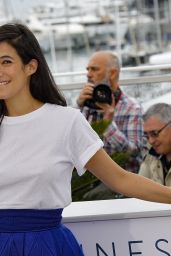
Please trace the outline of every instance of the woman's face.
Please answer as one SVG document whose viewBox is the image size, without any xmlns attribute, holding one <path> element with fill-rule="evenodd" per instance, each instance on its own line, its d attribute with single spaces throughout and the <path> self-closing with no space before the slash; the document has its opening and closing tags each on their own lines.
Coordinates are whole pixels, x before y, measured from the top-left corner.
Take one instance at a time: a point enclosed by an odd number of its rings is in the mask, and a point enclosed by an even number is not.
<svg viewBox="0 0 171 256">
<path fill-rule="evenodd" d="M 24 65 L 20 57 L 12 46 L 5 42 L 0 42 L 0 99 L 7 101 L 15 99 L 18 99 L 30 93 L 29 89 L 30 77 L 36 70 L 37 69 L 36 62 L 35 60 L 31 60 L 28 64 Z"/>
</svg>

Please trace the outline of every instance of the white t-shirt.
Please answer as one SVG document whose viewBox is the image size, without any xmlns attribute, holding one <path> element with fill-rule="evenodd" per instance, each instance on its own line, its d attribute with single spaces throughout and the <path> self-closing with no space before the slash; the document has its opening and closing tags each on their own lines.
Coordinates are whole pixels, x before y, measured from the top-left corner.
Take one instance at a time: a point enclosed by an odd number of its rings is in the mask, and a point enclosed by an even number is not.
<svg viewBox="0 0 171 256">
<path fill-rule="evenodd" d="M 62 208 L 68 205 L 71 201 L 71 180 L 73 168 L 75 166 L 79 175 L 82 175 L 85 171 L 84 167 L 88 160 L 103 146 L 103 142 L 99 138 L 79 110 L 68 107 L 64 107 L 47 103 L 38 109 L 28 114 L 16 117 L 4 117 L 0 130 L 0 209 L 49 209 Z"/>
</svg>

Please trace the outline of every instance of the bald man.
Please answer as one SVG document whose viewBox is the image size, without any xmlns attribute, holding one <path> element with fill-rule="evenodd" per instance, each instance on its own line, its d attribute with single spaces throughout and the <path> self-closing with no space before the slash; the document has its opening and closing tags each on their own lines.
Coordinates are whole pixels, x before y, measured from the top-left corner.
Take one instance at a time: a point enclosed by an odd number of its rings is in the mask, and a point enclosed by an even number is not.
<svg viewBox="0 0 171 256">
<path fill-rule="evenodd" d="M 142 160 L 142 155 L 141 153 L 144 147 L 143 138 L 143 124 L 142 111 L 140 106 L 136 100 L 130 97 L 123 92 L 119 86 L 119 81 L 120 66 L 119 61 L 117 55 L 110 52 L 104 51 L 99 51 L 94 53 L 91 57 L 87 66 L 87 82 L 81 91 L 79 96 L 77 100 L 77 104 L 88 121 L 91 123 L 98 120 L 108 120 L 109 124 L 103 135 L 104 148 L 110 156 L 116 152 L 128 152 L 130 158 L 126 162 L 124 166 L 126 169 L 136 173 L 138 172 L 140 164 Z M 112 99 L 110 103 L 104 103 L 96 102 L 95 107 L 87 106 L 87 100 L 92 99 L 93 92 L 95 87 L 101 83 L 105 84 L 110 87 L 112 94 Z"/>
</svg>

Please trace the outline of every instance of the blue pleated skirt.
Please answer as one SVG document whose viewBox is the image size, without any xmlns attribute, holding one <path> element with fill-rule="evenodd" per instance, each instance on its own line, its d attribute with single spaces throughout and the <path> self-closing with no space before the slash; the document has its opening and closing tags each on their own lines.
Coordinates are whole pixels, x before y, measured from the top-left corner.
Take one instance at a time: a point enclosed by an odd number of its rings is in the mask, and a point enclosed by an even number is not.
<svg viewBox="0 0 171 256">
<path fill-rule="evenodd" d="M 62 209 L 55 210 L 0 210 L 0 256 L 83 256 L 82 250 L 71 231 L 63 225 L 61 224 L 62 214 Z"/>
</svg>

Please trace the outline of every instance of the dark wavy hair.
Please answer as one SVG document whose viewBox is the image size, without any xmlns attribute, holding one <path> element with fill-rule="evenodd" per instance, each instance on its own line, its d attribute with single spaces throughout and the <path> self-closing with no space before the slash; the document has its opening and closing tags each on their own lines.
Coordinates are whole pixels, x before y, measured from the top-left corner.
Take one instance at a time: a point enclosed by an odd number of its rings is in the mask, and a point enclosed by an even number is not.
<svg viewBox="0 0 171 256">
<path fill-rule="evenodd" d="M 8 23 L 0 26 L 0 42 L 5 42 L 12 46 L 16 51 L 22 60 L 23 64 L 28 64 L 32 59 L 36 59 L 38 62 L 38 67 L 36 72 L 31 76 L 30 85 L 30 91 L 33 97 L 38 100 L 45 103 L 50 103 L 59 105 L 66 106 L 66 101 L 58 89 L 54 79 L 47 63 L 40 46 L 34 34 L 30 31 L 28 27 L 22 24 L 16 23 Z M 5 105 L 3 100 L 0 100 L 0 117 L 2 122 L 5 111 Z"/>
</svg>

